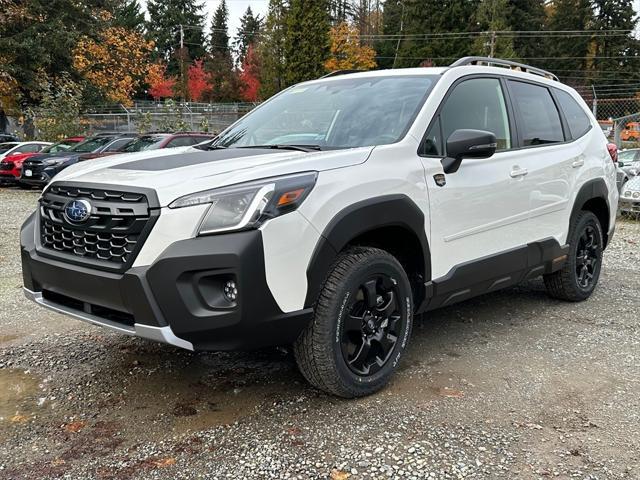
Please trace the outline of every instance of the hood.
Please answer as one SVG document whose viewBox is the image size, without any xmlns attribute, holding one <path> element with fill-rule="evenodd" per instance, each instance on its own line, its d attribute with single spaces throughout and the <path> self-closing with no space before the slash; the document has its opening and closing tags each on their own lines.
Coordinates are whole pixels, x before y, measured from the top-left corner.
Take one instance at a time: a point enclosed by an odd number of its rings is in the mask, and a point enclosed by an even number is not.
<svg viewBox="0 0 640 480">
<path fill-rule="evenodd" d="M 102 184 L 113 188 L 138 187 L 153 188 L 157 193 L 161 206 L 166 206 L 172 201 L 186 194 L 258 179 L 306 171 L 319 171 L 345 167 L 365 162 L 374 147 L 365 147 L 341 150 L 305 152 L 265 149 L 234 148 L 205 151 L 190 147 L 184 147 L 118 155 L 81 163 L 71 166 L 56 176 L 55 181 L 73 181 Z"/>
<path fill-rule="evenodd" d="M 37 161 L 42 161 L 47 159 L 56 158 L 66 157 L 71 158 L 81 155 L 81 154 L 77 152 L 63 151 L 52 153 L 39 153 L 29 157 L 30 160 Z"/>
<path fill-rule="evenodd" d="M 20 164 L 25 160 L 34 156 L 38 154 L 34 153 L 21 153 L 19 154 L 11 155 L 11 156 L 3 158 L 2 163 L 12 162 L 12 163 L 16 164 Z"/>
</svg>

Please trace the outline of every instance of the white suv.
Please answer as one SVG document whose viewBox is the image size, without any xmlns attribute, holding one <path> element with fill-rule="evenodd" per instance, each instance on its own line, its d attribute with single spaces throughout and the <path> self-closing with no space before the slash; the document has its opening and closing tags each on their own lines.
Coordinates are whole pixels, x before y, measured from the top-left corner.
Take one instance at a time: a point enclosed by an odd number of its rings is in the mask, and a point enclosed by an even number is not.
<svg viewBox="0 0 640 480">
<path fill-rule="evenodd" d="M 38 210 L 23 225 L 21 237 L 25 294 L 41 305 L 103 327 L 193 350 L 229 350 L 291 344 L 302 373 L 314 386 L 342 397 L 372 394 L 388 381 L 408 344 L 414 315 L 542 275 L 551 296 L 577 302 L 588 298 L 597 284 L 604 250 L 613 233 L 617 202 L 616 169 L 608 152 L 606 138 L 580 96 L 549 73 L 526 66 L 493 59 L 465 58 L 446 68 L 420 68 L 332 75 L 291 87 L 266 102 L 220 134 L 206 150 L 191 148 L 178 152 L 130 154 L 84 163 L 65 170 L 43 191 Z"/>
</svg>

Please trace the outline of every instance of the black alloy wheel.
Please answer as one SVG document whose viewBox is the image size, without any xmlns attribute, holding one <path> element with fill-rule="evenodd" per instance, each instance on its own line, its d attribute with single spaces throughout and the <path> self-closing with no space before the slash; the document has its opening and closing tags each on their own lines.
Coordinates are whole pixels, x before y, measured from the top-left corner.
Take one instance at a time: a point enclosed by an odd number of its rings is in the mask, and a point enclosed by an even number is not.
<svg viewBox="0 0 640 480">
<path fill-rule="evenodd" d="M 365 376 L 375 374 L 388 362 L 392 355 L 400 333 L 402 324 L 402 315 L 398 301 L 398 291 L 397 280 L 385 274 L 377 274 L 370 277 L 358 287 L 353 297 L 354 301 L 349 308 L 349 313 L 345 318 L 342 325 L 341 340 L 341 349 L 343 357 L 351 371 L 361 376 Z"/>
<path fill-rule="evenodd" d="M 596 270 L 599 266 L 600 259 L 599 250 L 600 247 L 596 230 L 594 225 L 587 225 L 579 239 L 576 251 L 576 279 L 579 287 L 583 289 L 588 289 L 591 285 L 595 277 Z"/>
</svg>

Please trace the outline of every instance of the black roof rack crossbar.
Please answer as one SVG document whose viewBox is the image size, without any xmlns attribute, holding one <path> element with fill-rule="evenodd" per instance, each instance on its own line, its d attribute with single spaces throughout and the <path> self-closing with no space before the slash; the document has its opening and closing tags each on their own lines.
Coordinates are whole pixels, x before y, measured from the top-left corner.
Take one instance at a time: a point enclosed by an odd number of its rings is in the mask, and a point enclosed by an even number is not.
<svg viewBox="0 0 640 480">
<path fill-rule="evenodd" d="M 500 66 L 533 74 L 557 81 L 559 81 L 558 77 L 554 74 L 545 70 L 521 63 L 512 61 L 488 57 L 470 56 L 461 58 L 450 65 L 450 67 L 454 67 L 472 65 Z"/>
<path fill-rule="evenodd" d="M 345 69 L 343 70 L 339 70 L 333 71 L 327 74 L 320 77 L 321 78 L 328 78 L 336 76 L 354 73 L 359 73 L 365 71 L 363 70 L 353 70 Z"/>
</svg>

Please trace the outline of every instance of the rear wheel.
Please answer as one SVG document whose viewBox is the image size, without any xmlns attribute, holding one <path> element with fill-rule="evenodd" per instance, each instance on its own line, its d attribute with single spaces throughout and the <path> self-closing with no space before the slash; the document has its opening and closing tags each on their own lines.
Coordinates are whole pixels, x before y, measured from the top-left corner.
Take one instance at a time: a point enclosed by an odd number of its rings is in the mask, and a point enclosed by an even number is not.
<svg viewBox="0 0 640 480">
<path fill-rule="evenodd" d="M 582 301 L 589 297 L 597 284 L 601 269 L 603 247 L 604 247 L 602 230 L 599 220 L 591 211 L 581 211 L 574 219 L 570 230 L 569 241 L 570 247 L 567 260 L 561 270 L 543 277 L 548 294 L 552 297 L 569 301 Z"/>
<path fill-rule="evenodd" d="M 408 342 L 412 324 L 412 301 L 409 281 L 400 263 L 391 255 L 383 250 L 357 247 L 351 249 L 340 255 L 325 283 L 317 301 L 313 320 L 294 345 L 294 353 L 301 372 L 312 385 L 329 393 L 349 398 L 371 394 L 384 386 L 395 370 Z"/>
</svg>

